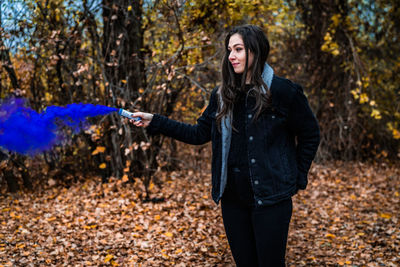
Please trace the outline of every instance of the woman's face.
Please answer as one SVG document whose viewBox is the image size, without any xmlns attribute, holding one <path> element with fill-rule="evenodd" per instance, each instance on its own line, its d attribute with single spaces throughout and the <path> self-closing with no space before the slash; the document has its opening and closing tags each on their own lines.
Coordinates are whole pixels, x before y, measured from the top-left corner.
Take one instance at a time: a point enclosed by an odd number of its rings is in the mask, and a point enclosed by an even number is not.
<svg viewBox="0 0 400 267">
<path fill-rule="evenodd" d="M 230 53 L 228 58 L 235 72 L 235 73 L 240 74 L 244 72 L 246 63 L 246 55 L 244 43 L 241 35 L 237 33 L 231 36 L 229 40 L 228 49 Z M 248 67 L 248 74 L 249 76 L 250 72 L 254 57 L 253 53 L 249 50 Z"/>
</svg>

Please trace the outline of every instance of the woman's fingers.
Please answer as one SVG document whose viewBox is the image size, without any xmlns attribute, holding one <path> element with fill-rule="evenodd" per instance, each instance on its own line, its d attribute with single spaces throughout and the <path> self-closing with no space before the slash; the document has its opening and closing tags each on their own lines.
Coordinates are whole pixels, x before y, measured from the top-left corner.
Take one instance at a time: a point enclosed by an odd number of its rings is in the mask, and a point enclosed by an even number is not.
<svg viewBox="0 0 400 267">
<path fill-rule="evenodd" d="M 134 111 L 133 116 L 138 117 L 139 117 L 143 120 L 147 120 L 151 121 L 151 120 L 153 116 L 153 114 L 141 112 L 135 112 Z"/>
<path fill-rule="evenodd" d="M 136 120 L 132 119 L 131 122 L 132 123 L 136 126 L 139 127 L 147 127 L 150 123 L 153 117 L 153 114 L 141 112 L 134 112 L 132 115 L 132 117 L 136 118 L 140 118 L 140 120 Z"/>
<path fill-rule="evenodd" d="M 140 127 L 144 126 L 143 120 L 130 120 L 135 126 Z"/>
</svg>

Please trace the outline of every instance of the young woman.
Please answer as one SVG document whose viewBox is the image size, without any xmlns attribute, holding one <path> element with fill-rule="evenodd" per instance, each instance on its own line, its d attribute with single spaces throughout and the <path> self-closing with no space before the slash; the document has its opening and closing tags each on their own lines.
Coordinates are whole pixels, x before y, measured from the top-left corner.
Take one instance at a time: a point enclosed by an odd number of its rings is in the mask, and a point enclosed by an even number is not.
<svg viewBox="0 0 400 267">
<path fill-rule="evenodd" d="M 222 77 L 221 86 L 213 90 L 208 106 L 194 126 L 169 119 L 161 115 L 138 112 L 133 115 L 139 117 L 141 121 L 132 121 L 136 126 L 145 127 L 150 134 L 163 134 L 190 144 L 203 144 L 212 140 L 212 197 L 217 204 L 221 200 L 222 216 L 228 241 L 237 266 L 269 266 L 274 267 L 285 266 L 285 255 L 288 232 L 292 211 L 292 197 L 300 189 L 305 189 L 307 184 L 307 175 L 319 144 L 319 129 L 317 121 L 300 86 L 286 79 L 274 75 L 273 70 L 266 62 L 269 52 L 269 41 L 259 26 L 244 25 L 233 28 L 227 35 L 225 41 L 225 55 L 222 62 Z"/>
</svg>

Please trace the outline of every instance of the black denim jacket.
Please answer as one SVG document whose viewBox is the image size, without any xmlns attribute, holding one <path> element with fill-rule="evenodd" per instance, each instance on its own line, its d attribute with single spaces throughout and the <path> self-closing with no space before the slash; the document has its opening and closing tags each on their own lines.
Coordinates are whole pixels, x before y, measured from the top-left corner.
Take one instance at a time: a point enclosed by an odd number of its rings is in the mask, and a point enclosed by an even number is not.
<svg viewBox="0 0 400 267">
<path fill-rule="evenodd" d="M 318 148 L 320 139 L 318 123 L 300 86 L 286 79 L 274 75 L 271 86 L 272 102 L 271 108 L 266 109 L 257 120 L 253 121 L 254 111 L 247 114 L 246 121 L 249 168 L 251 182 L 256 206 L 271 205 L 296 194 L 299 189 L 305 189 L 308 181 L 307 175 Z M 221 136 L 216 123 L 216 116 L 218 108 L 218 102 L 217 89 L 214 89 L 211 95 L 208 107 L 197 120 L 197 124 L 193 125 L 175 121 L 161 115 L 155 114 L 147 130 L 149 134 L 156 134 L 160 133 L 186 143 L 197 145 L 212 141 L 212 197 L 217 204 L 222 196 L 220 185 L 222 159 L 221 154 Z"/>
</svg>

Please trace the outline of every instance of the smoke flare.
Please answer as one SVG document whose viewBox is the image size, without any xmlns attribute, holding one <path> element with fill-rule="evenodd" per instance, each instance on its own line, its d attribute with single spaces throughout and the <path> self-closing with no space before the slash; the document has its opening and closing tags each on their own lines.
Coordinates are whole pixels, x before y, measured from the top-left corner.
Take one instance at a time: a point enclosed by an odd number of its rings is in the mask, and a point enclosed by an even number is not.
<svg viewBox="0 0 400 267">
<path fill-rule="evenodd" d="M 100 105 L 86 104 L 71 104 L 64 107 L 58 106 L 48 106 L 45 110 L 40 113 L 33 110 L 25 105 L 26 101 L 21 98 L 11 98 L 4 101 L 0 106 L 0 146 L 10 151 L 26 155 L 34 155 L 49 150 L 55 145 L 59 145 L 65 138 L 60 129 L 67 127 L 71 128 L 74 133 L 78 133 L 87 125 L 86 118 L 101 115 L 105 115 L 119 110 L 116 108 Z"/>
</svg>

